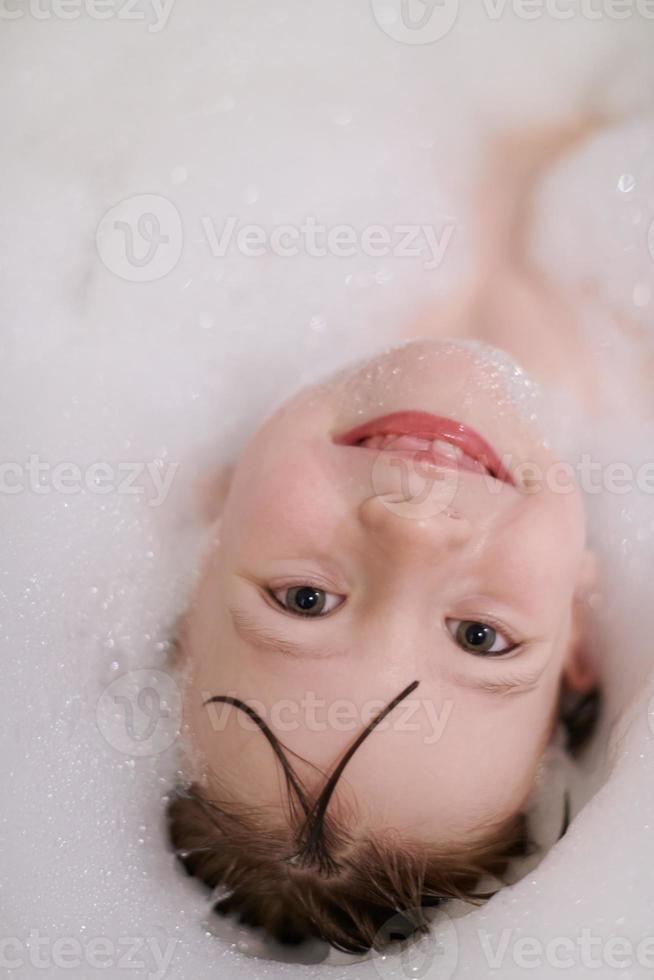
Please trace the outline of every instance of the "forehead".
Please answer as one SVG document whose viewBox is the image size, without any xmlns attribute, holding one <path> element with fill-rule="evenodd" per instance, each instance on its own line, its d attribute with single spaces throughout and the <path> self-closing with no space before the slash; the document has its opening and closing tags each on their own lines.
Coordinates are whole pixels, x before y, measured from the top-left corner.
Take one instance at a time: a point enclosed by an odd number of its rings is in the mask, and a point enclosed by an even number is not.
<svg viewBox="0 0 654 980">
<path fill-rule="evenodd" d="M 498 819 L 516 811 L 530 788 L 536 765 L 548 739 L 554 684 L 548 684 L 529 698 L 483 703 L 470 692 L 418 690 L 364 741 L 349 761 L 339 784 L 338 798 L 349 812 L 374 828 L 395 827 L 428 837 L 446 839 L 472 832 L 481 820 Z M 285 693 L 283 723 L 278 725 L 274 709 L 263 696 L 253 701 L 275 729 L 298 776 L 312 788 L 320 786 L 368 721 L 390 698 L 369 701 L 363 694 L 347 698 L 315 695 L 311 715 L 291 683 Z M 285 787 L 277 760 L 259 731 L 247 731 L 233 718 L 208 735 L 207 754 L 215 776 L 238 780 L 238 794 L 255 805 L 283 806 Z M 304 709 L 298 720 L 291 712 L 293 706 Z"/>
</svg>

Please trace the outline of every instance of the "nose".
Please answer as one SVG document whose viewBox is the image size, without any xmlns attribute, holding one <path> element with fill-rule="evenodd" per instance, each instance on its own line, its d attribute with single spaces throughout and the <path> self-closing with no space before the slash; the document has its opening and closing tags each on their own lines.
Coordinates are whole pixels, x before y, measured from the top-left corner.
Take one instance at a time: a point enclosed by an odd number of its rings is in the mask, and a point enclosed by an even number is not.
<svg viewBox="0 0 654 980">
<path fill-rule="evenodd" d="M 412 507 L 412 501 L 398 498 L 397 494 L 375 494 L 364 499 L 359 508 L 359 520 L 364 529 L 386 550 L 390 551 L 396 559 L 404 552 L 417 559 L 422 554 L 432 560 L 436 554 L 442 554 L 462 548 L 471 539 L 473 528 L 468 518 L 448 502 L 439 507 L 433 505 L 428 511 L 419 507 Z"/>
</svg>

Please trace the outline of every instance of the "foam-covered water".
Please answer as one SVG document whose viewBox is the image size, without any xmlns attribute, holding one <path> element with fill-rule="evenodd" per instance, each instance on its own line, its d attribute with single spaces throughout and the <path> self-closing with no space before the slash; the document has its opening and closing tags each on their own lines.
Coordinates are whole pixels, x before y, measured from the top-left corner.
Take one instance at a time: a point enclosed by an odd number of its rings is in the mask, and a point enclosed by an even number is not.
<svg viewBox="0 0 654 980">
<path fill-rule="evenodd" d="M 237 943 L 214 937 L 204 890 L 181 876 L 163 841 L 163 797 L 176 777 L 178 691 L 168 669 L 171 631 L 186 604 L 204 537 L 195 505 L 197 479 L 231 456 L 266 411 L 293 389 L 394 339 L 397 326 L 459 285 L 471 266 L 470 184 L 482 139 L 491 128 L 555 118 L 577 107 L 641 113 L 651 91 L 652 22 L 635 16 L 520 19 L 507 8 L 499 19 L 467 5 L 447 35 L 431 44 L 402 44 L 379 27 L 394 21 L 375 4 L 179 0 L 164 23 L 146 3 L 99 20 L 81 6 L 78 19 L 38 16 L 25 4 L 22 16 L 0 19 L 3 71 L 2 292 L 3 413 L 0 423 L 3 468 L 2 771 L 1 951 L 10 976 L 124 977 L 308 976 L 412 977 L 411 965 L 390 957 L 348 967 L 295 966 L 242 957 Z M 651 971 L 636 944 L 651 934 L 654 792 L 650 689 L 643 681 L 651 660 L 648 615 L 654 533 L 651 494 L 598 494 L 589 499 L 595 539 L 609 573 L 595 600 L 595 644 L 607 675 L 607 725 L 621 715 L 608 778 L 598 761 L 578 803 L 600 788 L 538 869 L 483 908 L 441 927 L 442 945 L 428 949 L 434 977 L 522 976 L 516 940 L 573 938 L 575 975 L 640 977 Z M 653 214 L 651 129 L 642 117 L 600 136 L 554 172 L 543 191 L 536 255 L 554 277 L 572 286 L 596 279 L 603 288 L 587 307 L 598 359 L 620 377 L 640 366 L 642 347 L 617 341 L 605 321 L 607 303 L 651 331 L 654 278 L 647 233 Z M 233 246 L 220 255 L 220 236 L 231 215 L 237 226 L 370 226 L 429 225 L 444 251 L 415 254 L 249 255 Z M 654 434 L 621 387 L 614 404 L 634 413 L 627 433 L 619 412 L 579 436 L 599 460 L 639 463 L 647 458 Z M 110 229 L 145 212 L 160 222 L 143 226 L 146 244 L 164 235 L 160 267 L 126 262 Z M 597 969 L 581 958 L 584 928 L 601 944 Z M 603 945 L 615 936 L 633 944 L 631 961 Z M 537 970 L 538 977 L 560 972 L 549 951 Z"/>
</svg>

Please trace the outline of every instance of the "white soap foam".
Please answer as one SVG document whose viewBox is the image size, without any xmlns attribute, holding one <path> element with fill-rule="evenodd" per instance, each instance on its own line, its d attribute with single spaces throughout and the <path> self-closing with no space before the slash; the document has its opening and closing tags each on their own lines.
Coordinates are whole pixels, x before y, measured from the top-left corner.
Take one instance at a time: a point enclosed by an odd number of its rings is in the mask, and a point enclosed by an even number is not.
<svg viewBox="0 0 654 980">
<path fill-rule="evenodd" d="M 409 967 L 391 956 L 354 967 L 294 966 L 240 956 L 242 930 L 231 944 L 212 935 L 205 891 L 181 876 L 164 843 L 162 801 L 177 772 L 177 691 L 168 669 L 170 632 L 187 601 L 204 538 L 192 508 L 195 477 L 234 455 L 265 412 L 294 388 L 387 342 L 395 326 L 460 283 L 470 266 L 468 188 L 481 138 L 493 127 L 559 117 L 577 106 L 639 107 L 649 83 L 652 22 L 583 16 L 522 20 L 506 7 L 462 8 L 449 34 L 429 45 L 393 40 L 394 5 L 279 3 L 189 0 L 157 18 L 155 5 L 114 5 L 114 15 L 100 21 L 81 5 L 78 19 L 36 16 L 26 4 L 20 17 L 2 18 L 4 175 L 2 186 L 3 459 L 5 482 L 24 490 L 3 493 L 2 638 L 2 954 L 10 976 L 213 978 L 217 976 L 410 976 Z M 645 694 L 616 750 L 613 775 L 535 872 L 476 912 L 442 925 L 440 946 L 427 948 L 442 976 L 481 977 L 500 953 L 502 978 L 522 975 L 515 939 L 593 935 L 638 940 L 651 930 L 652 750 Z M 566 243 L 579 233 L 580 194 L 588 186 L 591 213 L 602 216 L 602 239 L 587 233 L 565 252 L 544 225 L 544 259 L 561 278 L 611 272 L 611 295 L 646 312 L 650 265 L 632 261 L 648 219 L 624 220 L 626 200 L 644 212 L 651 206 L 643 132 L 636 127 L 547 191 L 566 204 Z M 645 494 L 640 501 L 593 501 L 612 575 L 597 609 L 611 700 L 609 721 L 634 698 L 650 658 L 647 613 L 654 527 Z M 441 264 L 424 269 L 432 254 L 249 256 L 231 246 L 221 257 L 219 237 L 231 215 L 239 226 L 350 226 L 428 224 L 447 247 Z M 132 221 L 145 214 L 143 248 L 165 236 L 153 264 L 126 261 L 126 237 L 111 221 Z M 652 443 L 650 427 L 634 425 L 625 453 L 634 460 Z M 625 438 L 618 425 L 592 442 L 608 461 Z M 160 507 L 151 503 L 172 473 L 173 486 Z M 593 976 L 616 974 L 605 953 Z M 620 262 L 609 248 L 615 227 L 620 227 Z M 641 954 L 624 976 L 645 976 Z M 545 955 L 538 977 L 560 972 Z M 575 977 L 587 969 L 577 949 Z"/>
</svg>

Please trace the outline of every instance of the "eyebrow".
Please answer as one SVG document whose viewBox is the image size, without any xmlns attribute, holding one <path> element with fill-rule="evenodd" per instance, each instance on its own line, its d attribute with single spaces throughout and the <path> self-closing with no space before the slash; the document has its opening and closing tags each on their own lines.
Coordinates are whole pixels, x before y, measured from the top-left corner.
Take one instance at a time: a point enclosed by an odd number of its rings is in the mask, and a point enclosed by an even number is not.
<svg viewBox="0 0 654 980">
<path fill-rule="evenodd" d="M 283 634 L 273 629 L 261 625 L 247 613 L 237 609 L 229 608 L 232 622 L 237 633 L 244 641 L 254 645 L 259 648 L 281 654 L 285 656 L 297 659 L 324 659 L 338 654 L 317 646 L 313 647 L 303 642 L 290 640 Z"/>
</svg>

